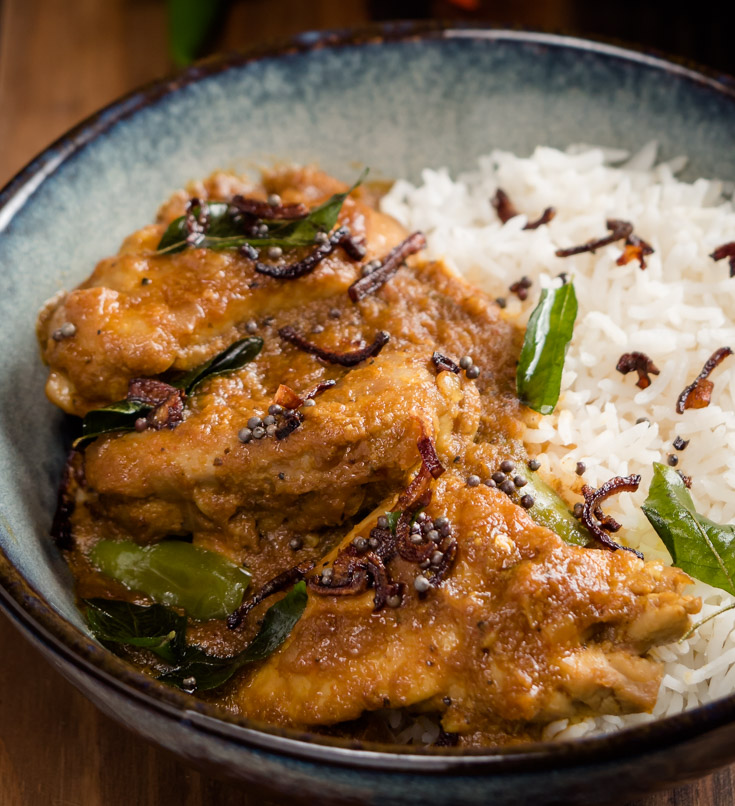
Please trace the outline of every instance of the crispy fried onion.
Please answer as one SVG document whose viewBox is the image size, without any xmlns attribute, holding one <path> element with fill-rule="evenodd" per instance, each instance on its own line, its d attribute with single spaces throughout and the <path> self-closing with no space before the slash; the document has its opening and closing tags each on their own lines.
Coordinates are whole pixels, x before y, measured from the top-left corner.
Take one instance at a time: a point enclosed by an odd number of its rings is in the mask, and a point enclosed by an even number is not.
<svg viewBox="0 0 735 806">
<path fill-rule="evenodd" d="M 336 380 L 328 379 L 317 384 L 302 397 L 298 395 L 289 386 L 280 384 L 274 397 L 274 403 L 280 405 L 285 411 L 279 416 L 280 422 L 275 434 L 277 440 L 282 440 L 299 428 L 303 421 L 303 415 L 299 410 L 307 400 L 311 400 L 336 384 Z"/>
<path fill-rule="evenodd" d="M 279 279 L 295 279 L 310 273 L 328 256 L 332 253 L 337 246 L 341 246 L 352 260 L 358 260 L 365 256 L 365 247 L 351 237 L 349 227 L 340 227 L 329 238 L 325 243 L 318 246 L 309 254 L 301 260 L 291 264 L 280 265 L 276 264 L 268 264 L 260 262 L 255 262 L 255 271 Z"/>
<path fill-rule="evenodd" d="M 729 259 L 729 277 L 735 277 L 735 241 L 733 241 L 722 245 L 716 248 L 710 256 L 715 262 L 726 258 Z"/>
<path fill-rule="evenodd" d="M 295 391 L 285 384 L 280 384 L 273 399 L 273 403 L 279 405 L 288 410 L 295 410 L 300 408 L 306 401 L 314 398 L 336 385 L 336 380 L 328 379 L 318 383 L 301 397 Z"/>
<path fill-rule="evenodd" d="M 427 468 L 433 478 L 437 479 L 444 473 L 445 469 L 441 464 L 432 439 L 425 432 L 422 425 L 422 434 L 417 443 L 417 447 L 422 459 L 422 466 Z"/>
<path fill-rule="evenodd" d="M 371 357 L 377 356 L 390 338 L 389 334 L 385 331 L 378 331 L 372 344 L 358 350 L 341 353 L 324 349 L 306 339 L 293 326 L 285 326 L 278 331 L 281 338 L 302 350 L 311 354 L 328 363 L 336 364 L 347 367 L 352 367 Z"/>
<path fill-rule="evenodd" d="M 148 378 L 134 378 L 129 381 L 127 399 L 133 401 L 140 402 L 152 407 L 148 414 L 136 421 L 136 430 L 160 430 L 164 428 L 174 428 L 183 421 L 185 395 L 184 391 L 159 380 Z"/>
<path fill-rule="evenodd" d="M 677 413 L 681 414 L 687 409 L 695 409 L 704 408 L 709 405 L 714 385 L 708 378 L 711 372 L 728 356 L 732 354 L 732 349 L 728 347 L 721 347 L 716 350 L 705 363 L 703 369 L 694 381 L 684 389 L 677 400 L 676 407 Z"/>
<path fill-rule="evenodd" d="M 458 364 L 448 357 L 440 353 L 435 351 L 432 355 L 431 359 L 437 371 L 438 372 L 445 371 L 449 371 L 456 374 L 460 374 L 461 370 Z"/>
<path fill-rule="evenodd" d="M 307 217 L 310 208 L 301 203 L 289 205 L 273 205 L 261 200 L 246 198 L 239 194 L 232 197 L 231 204 L 241 213 L 261 219 L 272 220 L 293 220 Z"/>
<path fill-rule="evenodd" d="M 530 289 L 532 285 L 532 280 L 525 275 L 509 286 L 509 290 L 513 293 L 516 294 L 521 301 L 525 301 L 528 297 Z"/>
<path fill-rule="evenodd" d="M 397 246 L 383 259 L 375 270 L 354 282 L 348 289 L 349 296 L 353 303 L 356 303 L 365 297 L 376 292 L 394 275 L 409 256 L 423 249 L 426 245 L 426 240 L 423 234 L 419 232 L 415 232 Z"/>
<path fill-rule="evenodd" d="M 606 222 L 606 228 L 610 231 L 610 235 L 597 239 L 593 239 L 581 245 L 564 249 L 558 249 L 555 254 L 559 257 L 567 257 L 587 252 L 594 252 L 598 249 L 623 239 L 629 239 L 633 232 L 633 225 L 629 222 L 616 219 L 608 219 Z"/>
<path fill-rule="evenodd" d="M 333 379 L 328 379 L 318 383 L 311 389 L 304 394 L 304 400 L 310 400 L 320 395 L 324 392 L 336 385 L 337 381 Z"/>
<path fill-rule="evenodd" d="M 647 266 L 645 257 L 654 253 L 653 249 L 647 242 L 632 233 L 631 235 L 627 237 L 623 248 L 623 252 L 617 259 L 616 264 L 621 266 L 626 264 L 633 260 L 638 260 L 640 269 L 645 269 Z"/>
<path fill-rule="evenodd" d="M 283 415 L 281 424 L 278 427 L 275 433 L 275 437 L 279 441 L 283 440 L 300 427 L 303 421 L 303 416 L 298 410 L 286 410 Z"/>
<path fill-rule="evenodd" d="M 617 363 L 616 370 L 624 375 L 636 370 L 638 377 L 636 384 L 641 390 L 649 387 L 651 382 L 649 374 L 659 375 L 660 371 L 645 353 L 634 351 L 634 352 L 622 354 Z"/>
<path fill-rule="evenodd" d="M 602 502 L 612 495 L 622 492 L 636 492 L 641 480 L 640 474 L 624 477 L 615 477 L 609 480 L 596 490 L 587 485 L 582 486 L 582 493 L 585 499 L 580 519 L 587 529 L 604 545 L 614 551 L 621 548 L 631 552 L 643 560 L 643 555 L 635 549 L 618 544 L 609 537 L 609 532 L 616 532 L 622 527 L 612 517 L 604 515 L 601 508 Z"/>
<path fill-rule="evenodd" d="M 399 516 L 394 530 L 380 521 L 371 529 L 368 540 L 358 537 L 340 551 L 332 564 L 307 580 L 310 591 L 322 595 L 352 595 L 365 592 L 371 586 L 374 590 L 374 613 L 386 606 L 400 606 L 405 591 L 403 583 L 396 583 L 391 578 L 387 566 L 397 555 L 409 562 L 422 564 L 434 559 L 434 555 L 442 555 L 438 562 L 432 562 L 426 578 L 431 585 L 438 586 L 452 567 L 457 553 L 457 540 L 450 534 L 442 535 L 438 543 L 421 534 L 421 527 L 412 527 L 417 514 L 430 503 L 432 495 L 429 483 L 444 472 L 430 439 L 423 434 L 417 443 L 422 457 L 421 467 L 399 499 L 393 512 Z"/>
<path fill-rule="evenodd" d="M 227 625 L 230 630 L 237 629 L 251 610 L 266 598 L 291 586 L 305 577 L 315 566 L 314 561 L 308 561 L 288 569 L 265 583 L 258 592 L 244 602 L 227 617 Z"/>
<path fill-rule="evenodd" d="M 498 188 L 495 195 L 491 200 L 491 204 L 496 211 L 500 219 L 503 224 L 515 217 L 519 215 L 519 212 L 506 193 L 502 189 Z M 527 224 L 522 228 L 525 230 L 534 230 L 542 225 L 550 222 L 556 216 L 556 210 L 552 207 L 547 207 L 538 219 L 533 222 L 529 220 Z"/>
</svg>

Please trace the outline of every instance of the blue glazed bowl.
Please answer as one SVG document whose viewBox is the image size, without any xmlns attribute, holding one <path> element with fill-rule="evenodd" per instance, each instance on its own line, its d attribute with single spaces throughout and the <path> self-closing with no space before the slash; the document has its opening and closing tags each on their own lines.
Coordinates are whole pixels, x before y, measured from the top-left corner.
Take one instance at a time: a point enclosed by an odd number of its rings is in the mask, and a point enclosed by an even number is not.
<svg viewBox="0 0 735 806">
<path fill-rule="evenodd" d="M 657 138 L 663 158 L 689 154 L 689 174 L 735 179 L 735 84 L 725 77 L 708 76 L 662 60 L 609 46 L 555 36 L 463 27 L 397 24 L 359 33 L 305 34 L 282 49 L 206 63 L 113 104 L 54 144 L 26 168 L 0 194 L 0 602 L 22 632 L 70 680 L 105 711 L 135 731 L 200 766 L 300 802 L 433 806 L 437 804 L 592 804 L 624 799 L 698 775 L 735 758 L 735 695 L 681 715 L 604 738 L 485 751 L 395 752 L 260 726 L 226 715 L 139 673 L 92 641 L 75 607 L 70 575 L 47 535 L 63 460 L 61 416 L 43 397 L 44 377 L 32 329 L 37 310 L 47 297 L 82 280 L 100 258 L 113 252 L 126 234 L 151 220 L 159 203 L 173 190 L 218 168 L 242 169 L 275 160 L 314 162 L 344 178 L 353 177 L 356 163 L 371 165 L 375 176 L 417 178 L 422 167 L 446 165 L 453 171 L 470 167 L 477 156 L 497 147 L 528 154 L 537 143 L 563 146 L 576 141 L 633 149 Z"/>
</svg>

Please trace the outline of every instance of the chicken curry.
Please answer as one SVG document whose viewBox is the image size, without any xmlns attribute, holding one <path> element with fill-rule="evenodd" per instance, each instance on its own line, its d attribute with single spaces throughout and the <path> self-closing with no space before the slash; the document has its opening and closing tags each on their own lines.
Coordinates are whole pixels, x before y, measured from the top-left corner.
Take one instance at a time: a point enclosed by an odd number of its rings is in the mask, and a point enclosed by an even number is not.
<svg viewBox="0 0 735 806">
<path fill-rule="evenodd" d="M 648 711 L 655 703 L 662 670 L 648 650 L 684 635 L 700 601 L 683 593 L 690 580 L 684 572 L 596 540 L 538 475 L 523 445 L 525 411 L 516 394 L 515 371 L 523 335 L 492 300 L 439 262 L 422 257 L 423 239 L 376 210 L 370 190 L 347 187 L 316 170 L 291 168 L 267 173 L 259 185 L 223 173 L 191 186 L 164 205 L 155 224 L 136 232 L 79 287 L 50 300 L 40 314 L 37 330 L 43 358 L 50 368 L 47 396 L 65 412 L 83 418 L 84 428 L 68 460 L 53 533 L 74 574 L 80 603 L 99 638 L 151 674 L 258 722 L 342 735 L 381 738 L 373 717 L 388 708 L 437 718 L 443 744 L 489 746 L 538 738 L 544 725 L 558 718 Z"/>
</svg>

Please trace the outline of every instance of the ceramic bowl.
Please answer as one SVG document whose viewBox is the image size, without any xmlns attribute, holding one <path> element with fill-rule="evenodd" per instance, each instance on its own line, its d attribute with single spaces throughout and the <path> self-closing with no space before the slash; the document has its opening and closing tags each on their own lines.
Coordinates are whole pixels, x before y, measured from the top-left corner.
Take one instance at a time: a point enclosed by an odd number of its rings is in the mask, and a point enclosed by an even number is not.
<svg viewBox="0 0 735 806">
<path fill-rule="evenodd" d="M 527 153 L 538 143 L 562 146 L 578 141 L 633 150 L 656 138 L 663 158 L 688 154 L 690 174 L 735 179 L 735 85 L 726 79 L 616 47 L 561 37 L 467 27 L 397 24 L 360 33 L 304 34 L 282 49 L 206 63 L 136 93 L 100 112 L 46 150 L 0 193 L 0 573 L 0 600 L 21 631 L 60 671 L 103 710 L 133 730 L 198 765 L 300 802 L 433 806 L 437 804 L 587 804 L 616 801 L 701 774 L 735 757 L 735 696 L 659 722 L 598 739 L 471 752 L 435 751 L 390 753 L 346 742 L 320 741 L 293 732 L 262 728 L 224 714 L 146 677 L 99 646 L 88 634 L 75 606 L 70 577 L 48 534 L 63 458 L 60 415 L 46 400 L 33 327 L 37 309 L 47 297 L 84 279 L 98 259 L 115 251 L 125 234 L 150 221 L 160 201 L 189 180 L 220 168 L 241 169 L 275 160 L 314 162 L 346 179 L 354 175 L 356 163 L 371 165 L 374 176 L 418 178 L 423 166 L 471 167 L 476 157 L 496 147 Z"/>
</svg>

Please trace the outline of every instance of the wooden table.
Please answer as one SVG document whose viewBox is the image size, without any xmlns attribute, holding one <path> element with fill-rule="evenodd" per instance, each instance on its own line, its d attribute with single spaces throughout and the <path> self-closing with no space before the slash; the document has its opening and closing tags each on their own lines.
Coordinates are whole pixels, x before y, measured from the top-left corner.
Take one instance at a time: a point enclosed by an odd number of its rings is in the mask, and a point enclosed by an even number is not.
<svg viewBox="0 0 735 806">
<path fill-rule="evenodd" d="M 0 615 L 0 806 L 202 806 L 268 806 L 237 787 L 213 780 L 189 768 L 170 755 L 145 743 L 101 714 L 51 668 L 17 633 L 5 617 Z M 157 0 L 0 0 L 0 186 L 39 150 L 80 119 L 125 92 L 171 70 L 166 51 L 165 3 Z M 222 47 L 242 46 L 259 39 L 285 35 L 308 28 L 356 25 L 368 19 L 367 5 L 336 0 L 252 0 L 234 6 Z M 696 783 L 637 801 L 635 806 L 695 805 L 700 806 L 729 806 L 735 802 L 732 766 Z"/>
</svg>

